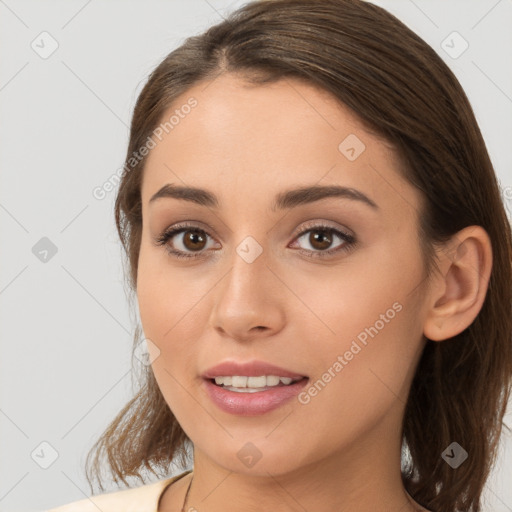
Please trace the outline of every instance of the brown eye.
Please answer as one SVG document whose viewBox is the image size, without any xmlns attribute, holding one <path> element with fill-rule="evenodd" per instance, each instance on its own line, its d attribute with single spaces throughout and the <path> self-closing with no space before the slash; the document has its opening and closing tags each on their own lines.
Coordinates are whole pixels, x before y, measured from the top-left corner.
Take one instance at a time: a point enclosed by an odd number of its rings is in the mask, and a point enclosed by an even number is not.
<svg viewBox="0 0 512 512">
<path fill-rule="evenodd" d="M 318 230 L 314 231 L 310 231 L 309 240 L 308 240 L 312 247 L 319 250 L 324 250 L 329 248 L 332 243 L 333 238 L 331 234 L 326 230 Z"/>
<path fill-rule="evenodd" d="M 199 231 L 195 230 L 186 230 L 188 231 L 183 231 L 184 235 L 182 241 L 182 242 L 186 249 L 193 251 L 203 250 L 206 243 L 206 237 L 204 236 L 204 232 Z"/>
<path fill-rule="evenodd" d="M 301 248 L 299 251 L 309 257 L 317 258 L 318 257 L 327 257 L 332 256 L 343 251 L 347 251 L 355 247 L 356 241 L 355 236 L 343 232 L 333 227 L 321 225 L 316 225 L 302 232 L 296 239 L 298 242 L 305 241 L 311 247 Z M 336 238 L 342 241 L 333 247 Z"/>
<path fill-rule="evenodd" d="M 168 253 L 172 256 L 178 258 L 188 259 L 205 256 L 207 252 L 209 239 L 213 243 L 214 239 L 207 232 L 200 228 L 195 226 L 179 225 L 164 232 L 155 239 L 157 245 L 165 246 Z"/>
</svg>

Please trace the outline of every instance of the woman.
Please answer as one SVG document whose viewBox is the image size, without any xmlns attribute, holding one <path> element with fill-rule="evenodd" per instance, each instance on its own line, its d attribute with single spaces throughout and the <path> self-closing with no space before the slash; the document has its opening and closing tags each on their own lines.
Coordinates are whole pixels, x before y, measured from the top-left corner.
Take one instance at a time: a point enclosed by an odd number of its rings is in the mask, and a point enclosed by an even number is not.
<svg viewBox="0 0 512 512">
<path fill-rule="evenodd" d="M 224 21 L 172 51 L 152 73 L 135 106 L 125 167 L 115 206 L 116 224 L 130 264 L 129 282 L 137 297 L 143 334 L 150 358 L 143 385 L 96 443 L 89 475 L 100 480 L 100 457 L 105 456 L 116 482 L 140 474 L 144 468 L 166 472 L 178 459 L 185 468 L 187 448 L 193 448 L 193 470 L 137 488 L 105 494 L 55 509 L 59 512 L 75 510 L 202 511 L 296 510 L 481 512 L 481 494 L 494 461 L 510 390 L 512 372 L 511 265 L 512 237 L 492 165 L 468 99 L 452 72 L 425 42 L 384 9 L 360 0 L 266 0 L 248 3 Z"/>
</svg>

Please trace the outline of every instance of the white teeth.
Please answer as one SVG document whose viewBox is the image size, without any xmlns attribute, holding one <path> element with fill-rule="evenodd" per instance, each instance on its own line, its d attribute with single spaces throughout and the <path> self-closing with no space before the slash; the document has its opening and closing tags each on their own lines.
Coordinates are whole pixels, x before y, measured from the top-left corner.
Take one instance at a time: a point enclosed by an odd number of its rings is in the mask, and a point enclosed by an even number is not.
<svg viewBox="0 0 512 512">
<path fill-rule="evenodd" d="M 271 375 L 267 376 L 259 376 L 255 377 L 253 376 L 249 377 L 245 376 L 219 376 L 215 377 L 215 384 L 222 386 L 236 388 L 243 388 L 254 389 L 270 387 L 279 385 L 280 382 L 285 385 L 289 385 L 294 379 L 287 377 L 282 377 Z M 301 379 L 295 379 L 296 381 Z"/>
<path fill-rule="evenodd" d="M 267 378 L 265 376 L 261 376 L 257 377 L 251 376 L 252 377 L 248 377 L 246 387 L 249 388 L 254 388 L 265 387 L 266 385 Z"/>
<path fill-rule="evenodd" d="M 247 387 L 247 383 L 248 377 L 242 376 L 233 376 L 232 378 L 232 382 L 231 387 L 243 388 Z"/>
<path fill-rule="evenodd" d="M 270 386 L 277 386 L 279 383 L 280 382 L 280 378 L 276 376 L 272 376 L 272 375 L 266 377 L 266 383 L 263 385 Z"/>
</svg>

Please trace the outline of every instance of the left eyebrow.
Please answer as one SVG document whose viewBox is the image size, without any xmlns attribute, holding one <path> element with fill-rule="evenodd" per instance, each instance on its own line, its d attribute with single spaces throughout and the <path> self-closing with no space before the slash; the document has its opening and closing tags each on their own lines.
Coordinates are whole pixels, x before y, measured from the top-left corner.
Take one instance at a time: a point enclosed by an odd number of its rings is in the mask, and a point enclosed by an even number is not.
<svg viewBox="0 0 512 512">
<path fill-rule="evenodd" d="M 328 198 L 335 197 L 343 198 L 362 202 L 375 210 L 379 210 L 379 206 L 372 200 L 359 190 L 353 188 L 329 185 L 331 186 L 311 186 L 301 187 L 281 192 L 277 194 L 274 201 L 271 206 L 271 211 L 294 208 L 301 205 L 307 204 Z M 166 184 L 160 189 L 150 198 L 149 203 L 161 198 L 172 198 L 192 202 L 199 205 L 215 209 L 219 209 L 220 202 L 215 194 L 205 189 L 194 187 Z"/>
<path fill-rule="evenodd" d="M 327 198 L 336 197 L 352 200 L 360 201 L 369 206 L 373 209 L 378 210 L 379 208 L 377 204 L 363 193 L 356 189 L 347 187 L 330 185 L 332 186 L 310 186 L 298 188 L 282 192 L 277 195 L 275 200 L 271 207 L 272 212 L 278 209 L 289 209 L 301 205 L 310 203 Z"/>
</svg>

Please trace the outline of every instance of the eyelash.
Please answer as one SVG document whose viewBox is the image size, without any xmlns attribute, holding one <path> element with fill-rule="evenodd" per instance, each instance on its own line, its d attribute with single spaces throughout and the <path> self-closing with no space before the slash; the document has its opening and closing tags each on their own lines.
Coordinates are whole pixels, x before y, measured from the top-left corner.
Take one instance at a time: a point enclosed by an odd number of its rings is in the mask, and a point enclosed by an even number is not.
<svg viewBox="0 0 512 512">
<path fill-rule="evenodd" d="M 298 234 L 295 238 L 298 239 L 311 231 L 320 231 L 332 233 L 342 239 L 345 243 L 333 249 L 322 251 L 298 250 L 303 254 L 311 258 L 325 258 L 336 253 L 349 251 L 354 248 L 356 241 L 355 237 L 330 226 L 319 224 L 315 224 Z M 165 250 L 173 257 L 180 259 L 192 259 L 204 257 L 205 251 L 202 251 L 195 254 L 186 254 L 171 248 L 167 243 L 171 239 L 178 234 L 189 231 L 194 231 L 206 234 L 208 237 L 213 238 L 208 232 L 196 225 L 187 223 L 182 223 L 171 228 L 165 231 L 156 237 L 155 241 L 158 246 L 165 246 Z"/>
</svg>

